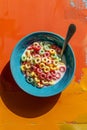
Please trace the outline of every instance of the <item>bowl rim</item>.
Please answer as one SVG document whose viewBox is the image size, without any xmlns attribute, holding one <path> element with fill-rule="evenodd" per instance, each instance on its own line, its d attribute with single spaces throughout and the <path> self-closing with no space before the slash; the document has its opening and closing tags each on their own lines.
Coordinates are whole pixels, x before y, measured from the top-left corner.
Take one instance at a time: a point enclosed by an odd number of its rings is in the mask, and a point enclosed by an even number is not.
<svg viewBox="0 0 87 130">
<path fill-rule="evenodd" d="M 76 60 L 74 52 L 69 42 L 68 44 L 69 48 L 70 48 L 73 55 L 74 63 L 74 70 L 72 75 L 70 79 L 63 89 L 62 90 L 62 91 L 58 91 L 58 92 L 54 94 L 50 94 L 45 96 L 36 95 L 28 92 L 24 89 L 17 83 L 14 75 L 12 70 L 11 61 L 13 54 L 13 53 L 15 49 L 16 47 L 17 49 L 17 47 L 20 43 L 21 42 L 28 37 L 34 34 L 41 33 L 45 33 L 52 34 L 58 37 L 59 37 L 64 40 L 64 39 L 65 38 L 60 35 L 56 33 L 48 31 L 35 31 L 37 32 L 33 32 L 26 35 L 19 40 L 16 44 L 12 51 L 10 58 L 10 67 L 11 73 L 13 77 L 14 80 L 20 89 L 21 89 L 28 94 L 33 95 L 31 96 L 42 97 L 49 97 L 54 96 L 60 93 L 68 86 L 72 80 L 75 74 L 76 66 Z"/>
</svg>

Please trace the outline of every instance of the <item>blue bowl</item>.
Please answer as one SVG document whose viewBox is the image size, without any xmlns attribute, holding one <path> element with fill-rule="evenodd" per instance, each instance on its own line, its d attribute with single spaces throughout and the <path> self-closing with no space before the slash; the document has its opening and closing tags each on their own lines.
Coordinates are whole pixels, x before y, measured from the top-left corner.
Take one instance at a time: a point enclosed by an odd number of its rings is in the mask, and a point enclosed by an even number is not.
<svg viewBox="0 0 87 130">
<path fill-rule="evenodd" d="M 66 65 L 67 67 L 66 72 L 63 77 L 59 82 L 52 86 L 40 88 L 34 87 L 30 84 L 26 82 L 24 75 L 21 73 L 20 68 L 20 58 L 23 53 L 28 46 L 32 44 L 32 42 L 37 41 L 50 41 L 52 45 L 52 43 L 54 43 L 59 46 L 62 47 L 64 42 L 64 39 L 60 36 L 51 32 L 35 32 L 26 36 L 18 42 L 18 43 L 15 47 L 13 51 L 11 56 L 10 63 L 11 72 L 15 81 L 20 88 L 27 93 L 33 95 L 33 96 L 42 97 L 47 97 L 55 95 L 63 91 L 70 83 L 74 75 L 76 63 L 75 62 L 75 57 L 72 49 L 69 44 L 68 46 L 67 46 L 64 54 Z"/>
</svg>

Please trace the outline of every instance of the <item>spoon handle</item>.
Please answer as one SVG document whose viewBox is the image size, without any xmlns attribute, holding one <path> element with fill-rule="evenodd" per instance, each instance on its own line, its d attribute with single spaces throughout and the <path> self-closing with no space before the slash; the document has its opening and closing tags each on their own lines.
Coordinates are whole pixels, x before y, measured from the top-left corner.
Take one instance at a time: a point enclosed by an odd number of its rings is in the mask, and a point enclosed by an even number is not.
<svg viewBox="0 0 87 130">
<path fill-rule="evenodd" d="M 71 38 L 75 32 L 76 30 L 76 26 L 74 24 L 70 24 L 70 26 L 69 26 L 67 34 L 61 51 L 61 56 L 62 56 L 66 47 L 66 46 Z"/>
</svg>

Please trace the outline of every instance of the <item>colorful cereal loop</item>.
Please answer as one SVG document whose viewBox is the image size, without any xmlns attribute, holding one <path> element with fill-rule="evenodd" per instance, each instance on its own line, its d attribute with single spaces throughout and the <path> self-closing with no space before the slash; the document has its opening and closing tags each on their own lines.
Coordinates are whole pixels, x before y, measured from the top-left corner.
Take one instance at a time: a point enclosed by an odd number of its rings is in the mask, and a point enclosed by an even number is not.
<svg viewBox="0 0 87 130">
<path fill-rule="evenodd" d="M 30 64 L 28 63 L 26 63 L 25 66 L 26 69 L 29 69 L 30 68 Z"/>
<path fill-rule="evenodd" d="M 44 45 L 44 49 L 47 51 L 49 51 L 50 48 L 46 45 Z"/>
<path fill-rule="evenodd" d="M 45 64 L 44 63 L 40 63 L 40 68 L 44 68 L 45 66 Z"/>
<path fill-rule="evenodd" d="M 55 53 L 50 56 L 54 59 L 58 58 L 57 57 L 57 53 L 56 55 Z"/>
<path fill-rule="evenodd" d="M 20 68 L 23 73 L 25 70 L 25 65 L 21 65 Z"/>
<path fill-rule="evenodd" d="M 27 58 L 26 55 L 22 55 L 21 59 L 23 62 L 26 61 Z"/>
<path fill-rule="evenodd" d="M 42 82 L 44 85 L 48 85 L 50 83 L 48 81 L 42 80 Z"/>
<path fill-rule="evenodd" d="M 30 50 L 26 50 L 25 54 L 28 58 L 30 55 Z"/>
<path fill-rule="evenodd" d="M 34 42 L 33 45 L 35 46 L 39 46 L 39 43 L 38 42 Z"/>
<path fill-rule="evenodd" d="M 53 64 L 56 66 L 57 66 L 59 62 L 57 61 L 59 60 L 53 60 Z"/>
<path fill-rule="evenodd" d="M 42 55 L 46 52 L 42 49 L 40 49 L 39 54 Z"/>
<path fill-rule="evenodd" d="M 32 60 L 32 56 L 30 54 L 26 59 L 27 61 L 31 61 Z"/>
<path fill-rule="evenodd" d="M 51 54 L 56 54 L 56 51 L 53 49 L 51 49 L 49 50 Z"/>
<path fill-rule="evenodd" d="M 26 82 L 33 83 L 34 79 L 33 81 L 33 78 L 27 77 L 26 81 L 27 80 L 28 81 Z"/>
<path fill-rule="evenodd" d="M 34 79 L 36 83 L 40 82 L 40 81 L 36 76 Z"/>
<path fill-rule="evenodd" d="M 51 60 L 52 59 L 47 59 L 47 60 L 46 64 L 49 65 L 52 63 Z"/>
<path fill-rule="evenodd" d="M 45 73 L 48 73 L 50 71 L 50 67 L 46 66 L 45 66 L 43 70 L 44 70 Z"/>
<path fill-rule="evenodd" d="M 41 58 L 40 57 L 36 57 L 38 58 L 35 58 L 35 63 L 38 64 L 41 62 Z"/>
<path fill-rule="evenodd" d="M 42 60 L 42 62 L 47 63 L 47 59 L 48 61 L 47 57 L 43 57 Z"/>
</svg>

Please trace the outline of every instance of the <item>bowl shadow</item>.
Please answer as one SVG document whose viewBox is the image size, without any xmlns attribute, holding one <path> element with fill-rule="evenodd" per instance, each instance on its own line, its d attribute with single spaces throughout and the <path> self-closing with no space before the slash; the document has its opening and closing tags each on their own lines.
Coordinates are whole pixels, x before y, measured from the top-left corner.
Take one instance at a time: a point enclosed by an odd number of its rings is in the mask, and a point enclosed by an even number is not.
<svg viewBox="0 0 87 130">
<path fill-rule="evenodd" d="M 42 115 L 50 111 L 58 101 L 59 97 L 60 97 L 61 93 L 58 94 L 54 96 L 45 98 L 36 97 L 28 94 L 21 90 L 16 83 L 13 78 L 10 70 L 10 62 L 8 62 L 4 68 L 1 73 L 0 80 L 1 85 L 0 86 L 1 86 L 1 90 L 0 94 L 2 99 L 4 103 L 7 107 L 10 110 L 17 115 L 27 118 L 34 118 Z"/>
</svg>

